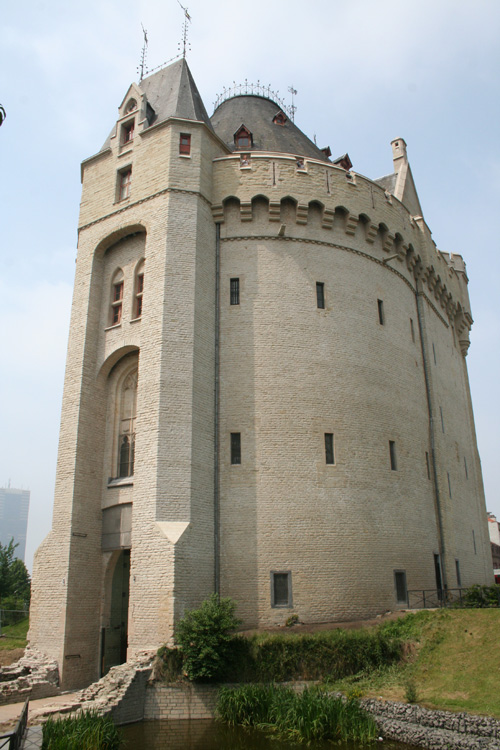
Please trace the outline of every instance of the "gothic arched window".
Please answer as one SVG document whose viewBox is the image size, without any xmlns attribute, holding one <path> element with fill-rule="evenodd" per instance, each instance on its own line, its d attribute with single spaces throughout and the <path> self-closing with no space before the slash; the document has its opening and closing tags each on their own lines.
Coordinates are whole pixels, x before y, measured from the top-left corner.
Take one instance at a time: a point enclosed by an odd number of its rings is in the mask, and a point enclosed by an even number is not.
<svg viewBox="0 0 500 750">
<path fill-rule="evenodd" d="M 142 316 L 143 306 L 144 274 L 144 267 L 145 263 L 143 259 L 138 265 L 135 272 L 134 293 L 134 318 L 139 318 Z"/>
<path fill-rule="evenodd" d="M 117 460 L 118 466 L 117 477 L 124 477 L 133 476 L 134 472 L 135 444 L 135 429 L 137 397 L 137 370 L 127 376 L 122 383 L 119 395 L 119 410 L 118 453 Z"/>
<path fill-rule="evenodd" d="M 122 270 L 118 269 L 115 273 L 112 280 L 110 311 L 110 317 L 109 324 L 112 326 L 121 323 L 123 302 L 124 280 L 124 275 Z"/>
</svg>

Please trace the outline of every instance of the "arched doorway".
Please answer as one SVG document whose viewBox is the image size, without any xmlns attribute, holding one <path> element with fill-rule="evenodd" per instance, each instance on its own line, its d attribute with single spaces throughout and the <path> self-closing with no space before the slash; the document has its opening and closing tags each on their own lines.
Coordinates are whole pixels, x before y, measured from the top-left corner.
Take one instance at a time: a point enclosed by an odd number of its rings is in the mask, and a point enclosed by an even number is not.
<svg viewBox="0 0 500 750">
<path fill-rule="evenodd" d="M 125 662 L 127 657 L 128 629 L 129 582 L 130 574 L 130 550 L 122 550 L 117 559 L 113 573 L 111 588 L 111 593 L 109 623 L 108 627 L 103 627 L 101 633 L 101 676 L 105 675 L 111 667 Z"/>
</svg>

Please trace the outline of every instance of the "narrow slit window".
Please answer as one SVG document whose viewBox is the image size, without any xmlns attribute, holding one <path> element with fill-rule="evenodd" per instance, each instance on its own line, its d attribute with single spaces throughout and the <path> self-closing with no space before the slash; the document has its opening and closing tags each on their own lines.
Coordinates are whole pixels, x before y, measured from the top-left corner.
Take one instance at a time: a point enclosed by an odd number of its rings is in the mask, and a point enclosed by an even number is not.
<svg viewBox="0 0 500 750">
<path fill-rule="evenodd" d="M 334 437 L 333 433 L 324 433 L 325 445 L 325 456 L 326 464 L 330 465 L 334 465 Z"/>
<path fill-rule="evenodd" d="M 231 464 L 236 465 L 241 465 L 241 433 L 231 433 L 230 445 L 231 451 Z"/>
<path fill-rule="evenodd" d="M 135 303 L 134 318 L 141 318 L 143 310 L 143 302 L 144 280 L 144 266 L 142 263 L 136 275 L 135 296 Z"/>
<path fill-rule="evenodd" d="M 239 278 L 230 278 L 230 305 L 240 305 L 240 282 Z"/>
<path fill-rule="evenodd" d="M 379 299 L 377 300 L 378 312 L 378 316 L 380 325 L 384 325 L 385 323 L 384 307 L 383 300 Z"/>
<path fill-rule="evenodd" d="M 325 286 L 323 282 L 316 282 L 316 286 L 317 308 L 320 309 L 325 309 L 325 299 L 324 286 Z"/>
<path fill-rule="evenodd" d="M 477 555 L 477 551 L 475 533 L 474 528 L 472 531 L 473 546 L 474 550 L 474 554 Z"/>
<path fill-rule="evenodd" d="M 439 408 L 440 412 L 440 416 L 441 422 L 442 430 L 443 434 L 445 431 L 444 422 L 443 411 L 441 406 Z"/>
<path fill-rule="evenodd" d="M 397 468 L 397 464 L 396 447 L 395 441 L 389 441 L 390 464 L 391 470 L 396 472 Z"/>
<path fill-rule="evenodd" d="M 458 559 L 455 559 L 455 563 L 456 575 L 457 586 L 460 587 L 462 586 L 461 578 L 460 563 Z"/>
<path fill-rule="evenodd" d="M 285 572 L 271 572 L 271 607 L 292 607 L 291 572 L 287 571 Z"/>
<path fill-rule="evenodd" d="M 432 343 L 433 356 L 434 364 L 437 365 L 437 363 L 436 352 L 434 343 Z"/>
<path fill-rule="evenodd" d="M 413 319 L 410 318 L 410 322 L 411 336 L 413 342 L 415 343 L 415 332 Z"/>
<path fill-rule="evenodd" d="M 394 570 L 394 579 L 396 595 L 396 601 L 399 603 L 406 603 L 408 599 L 407 588 L 406 576 L 406 572 L 402 570 Z"/>
<path fill-rule="evenodd" d="M 468 468 L 466 458 L 464 455 L 464 462 L 465 476 L 467 480 L 468 478 Z"/>
<path fill-rule="evenodd" d="M 452 492 L 451 485 L 451 481 L 449 472 L 447 472 L 447 477 L 449 493 L 449 497 L 452 498 Z"/>
<path fill-rule="evenodd" d="M 191 135 L 189 134 L 181 133 L 179 143 L 179 153 L 183 155 L 190 155 L 191 145 Z"/>
<path fill-rule="evenodd" d="M 425 454 L 426 461 L 427 477 L 430 481 L 431 478 L 430 465 L 429 453 L 427 451 Z"/>
</svg>

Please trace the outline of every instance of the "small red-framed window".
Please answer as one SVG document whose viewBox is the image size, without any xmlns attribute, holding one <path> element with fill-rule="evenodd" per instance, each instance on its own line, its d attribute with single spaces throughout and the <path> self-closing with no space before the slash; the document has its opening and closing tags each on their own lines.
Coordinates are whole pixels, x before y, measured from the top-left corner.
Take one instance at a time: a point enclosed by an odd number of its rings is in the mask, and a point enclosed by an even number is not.
<svg viewBox="0 0 500 750">
<path fill-rule="evenodd" d="M 191 135 L 189 134 L 181 133 L 179 143 L 179 153 L 185 155 L 190 155 L 191 145 Z"/>
<path fill-rule="evenodd" d="M 126 169 L 126 170 L 119 172 L 118 191 L 118 200 L 120 201 L 130 197 L 130 192 L 132 169 L 130 168 Z"/>
<path fill-rule="evenodd" d="M 121 138 L 121 145 L 125 145 L 132 142 L 134 138 L 135 120 L 129 122 L 122 125 Z"/>
<path fill-rule="evenodd" d="M 279 125 L 284 126 L 285 122 L 286 123 L 287 119 L 283 112 L 281 111 L 277 113 L 273 119 L 273 123 Z"/>
</svg>

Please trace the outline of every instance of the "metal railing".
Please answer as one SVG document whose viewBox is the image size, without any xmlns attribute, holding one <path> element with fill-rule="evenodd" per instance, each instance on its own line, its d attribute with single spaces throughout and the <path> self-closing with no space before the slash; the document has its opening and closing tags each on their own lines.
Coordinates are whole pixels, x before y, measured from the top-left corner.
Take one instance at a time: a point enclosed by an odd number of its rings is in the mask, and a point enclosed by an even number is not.
<svg viewBox="0 0 500 750">
<path fill-rule="evenodd" d="M 462 588 L 456 588 L 454 589 L 416 589 L 407 591 L 407 600 L 408 608 L 412 609 L 427 608 L 438 608 L 450 606 L 463 606 L 463 594 L 466 590 Z"/>
<path fill-rule="evenodd" d="M 29 699 L 26 699 L 19 719 L 15 729 L 11 732 L 0 736 L 0 750 L 20 750 L 21 746 L 27 726 L 28 716 Z"/>
</svg>

